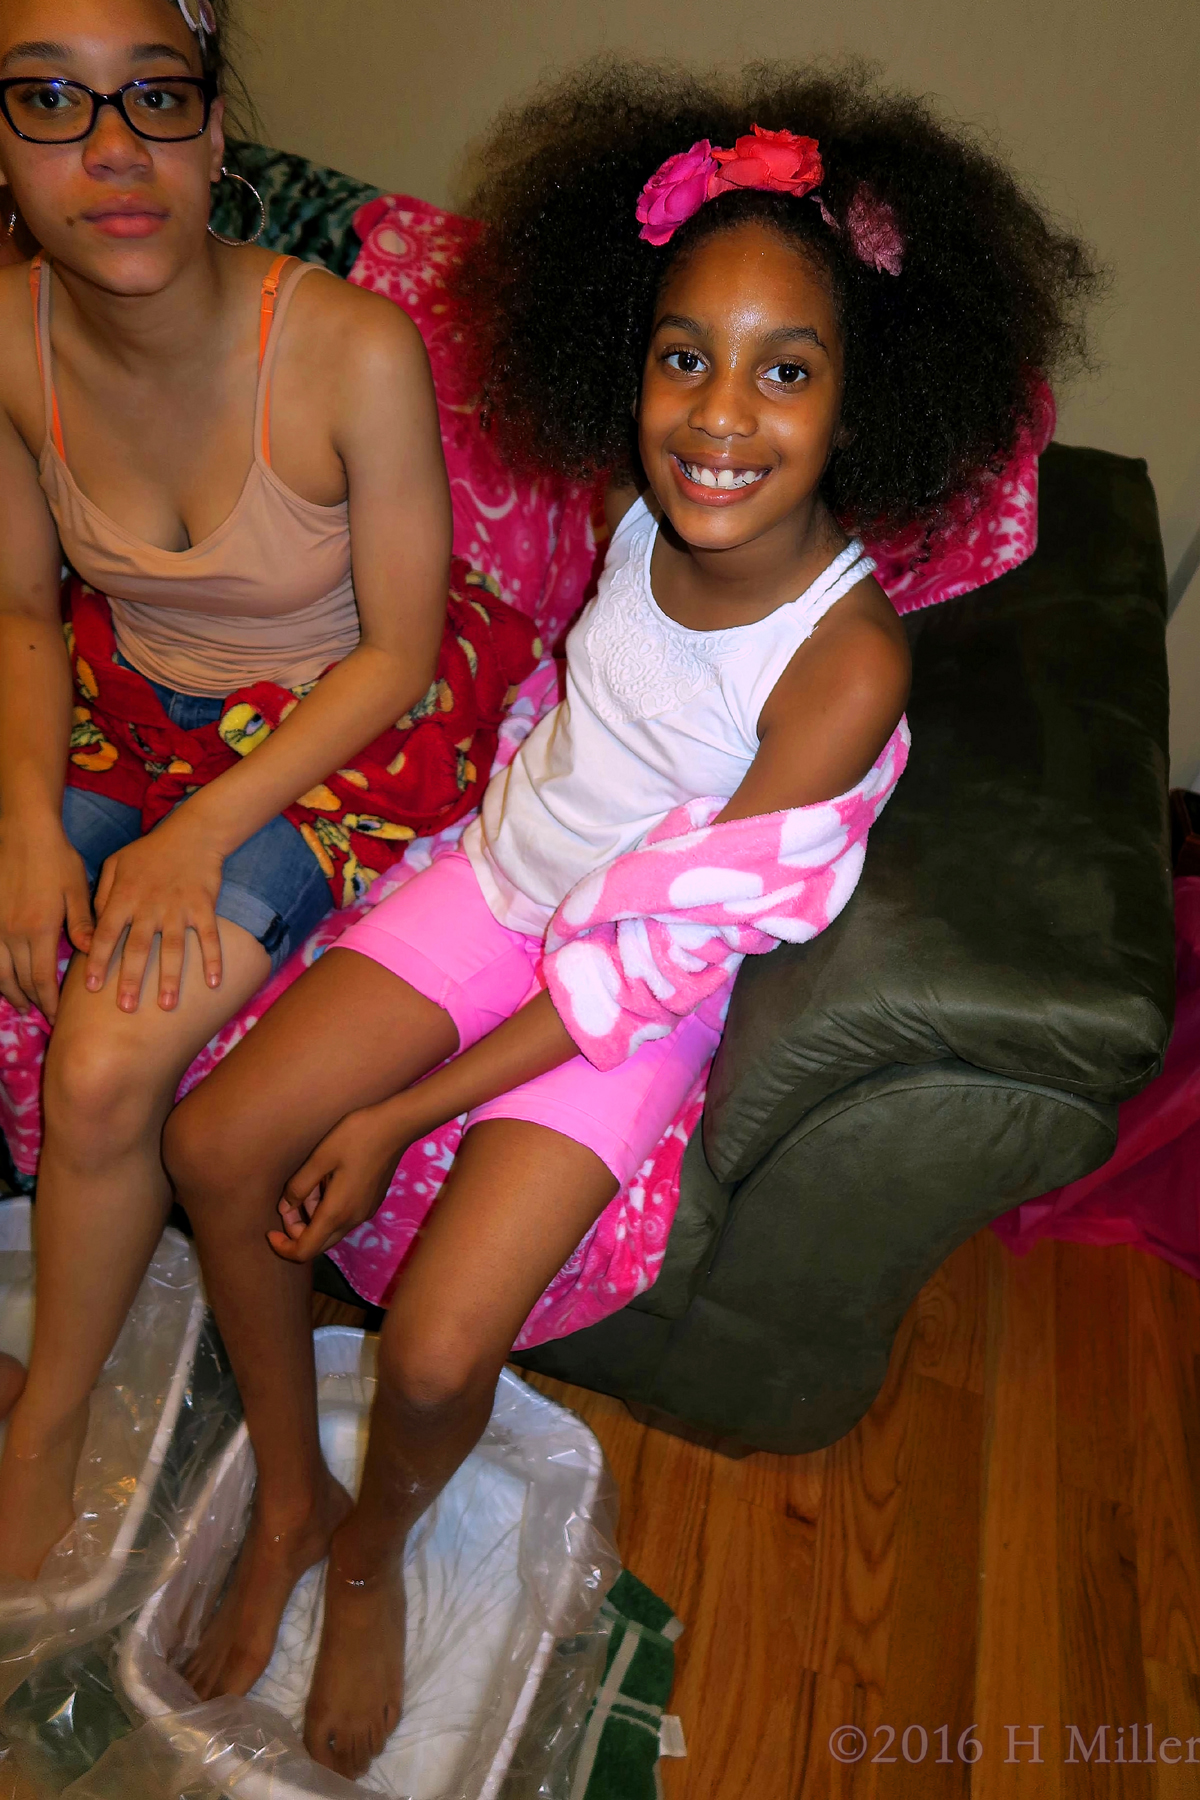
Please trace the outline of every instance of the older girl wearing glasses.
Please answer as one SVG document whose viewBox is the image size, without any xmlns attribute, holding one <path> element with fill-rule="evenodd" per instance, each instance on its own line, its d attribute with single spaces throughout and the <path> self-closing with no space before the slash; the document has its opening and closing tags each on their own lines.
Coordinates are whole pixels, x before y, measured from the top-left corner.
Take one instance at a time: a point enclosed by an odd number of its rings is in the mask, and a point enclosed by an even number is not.
<svg viewBox="0 0 1200 1800">
<path fill-rule="evenodd" d="M 93 1388 L 161 1231 L 170 1197 L 159 1141 L 181 1075 L 197 1052 L 333 904 L 323 840 L 280 815 L 347 765 L 428 690 L 447 606 L 451 511 L 430 374 L 417 330 L 398 308 L 307 267 L 209 234 L 210 188 L 223 177 L 221 12 L 206 0 L 0 0 L 0 176 L 42 251 L 32 264 L 0 268 L 0 992 L 22 1012 L 35 1005 L 54 1023 L 45 1072 L 45 1140 L 39 1175 L 36 1339 L 24 1392 L 11 1417 L 0 1475 L 0 1575 L 32 1578 L 73 1521 L 73 1480 Z M 321 1503 L 328 1517 L 270 1521 L 290 1567 L 321 1554 L 347 1500 L 331 1481 Z M 226 730 L 225 697 L 260 682 L 291 693 L 274 730 Z M 212 770 L 154 754 L 176 729 L 203 736 L 214 725 L 239 753 Z M 160 820 L 104 787 L 109 767 L 130 768 L 160 794 Z M 59 614 L 63 560 L 79 575 L 74 646 Z M 55 960 L 64 928 L 76 953 L 60 991 Z M 106 689 L 114 694 L 120 732 L 100 713 Z"/>
</svg>

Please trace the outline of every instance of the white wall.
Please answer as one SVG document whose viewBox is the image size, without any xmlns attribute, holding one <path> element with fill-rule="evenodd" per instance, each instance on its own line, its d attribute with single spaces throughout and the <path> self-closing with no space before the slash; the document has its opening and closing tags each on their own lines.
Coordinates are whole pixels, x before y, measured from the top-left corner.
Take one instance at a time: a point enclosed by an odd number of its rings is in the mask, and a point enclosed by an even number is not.
<svg viewBox="0 0 1200 1800">
<path fill-rule="evenodd" d="M 1168 652 L 1171 670 L 1171 776 L 1173 785 L 1194 787 L 1200 792 L 1200 576 L 1196 576 L 1168 626 Z"/>
<path fill-rule="evenodd" d="M 935 97 L 956 115 L 984 125 L 1056 212 L 1090 239 L 1113 270 L 1112 291 L 1096 321 L 1100 371 L 1061 397 L 1059 438 L 1147 458 L 1159 498 L 1170 571 L 1200 524 L 1200 168 L 1196 124 L 1200 79 L 1200 3 L 1183 0 L 862 0 L 799 4 L 794 0 L 394 0 L 239 0 L 249 42 L 242 62 L 269 140 L 389 188 L 452 201 L 466 146 L 503 104 L 520 97 L 541 75 L 603 49 L 679 59 L 695 67 L 847 51 L 875 58 L 894 82 Z M 1176 780 L 1200 765 L 1200 584 L 1194 583 L 1171 627 Z"/>
<path fill-rule="evenodd" d="M 1168 629 L 1168 650 L 1171 672 L 1171 765 L 1173 785 L 1200 787 L 1200 566 L 1200 454 L 1196 456 L 1176 493 L 1172 507 L 1163 514 L 1163 539 L 1168 569 L 1174 576 L 1172 597 L 1177 605 Z"/>
</svg>

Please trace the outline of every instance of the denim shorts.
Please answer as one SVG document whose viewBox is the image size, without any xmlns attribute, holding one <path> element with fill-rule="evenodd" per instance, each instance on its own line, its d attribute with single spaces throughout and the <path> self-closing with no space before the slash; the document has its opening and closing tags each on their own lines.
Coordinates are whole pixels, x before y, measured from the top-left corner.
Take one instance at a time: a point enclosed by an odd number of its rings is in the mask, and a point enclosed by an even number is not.
<svg viewBox="0 0 1200 1800">
<path fill-rule="evenodd" d="M 332 893 L 319 863 L 297 828 L 281 815 L 258 830 L 226 859 L 215 913 L 248 931 L 268 952 L 273 973 L 332 908 Z M 83 859 L 93 888 L 106 858 L 142 835 L 140 809 L 95 792 L 68 786 L 62 799 L 65 835 Z M 195 729 L 218 720 L 224 707 L 224 700 L 192 696 L 150 683 L 168 716 L 182 729 Z"/>
</svg>

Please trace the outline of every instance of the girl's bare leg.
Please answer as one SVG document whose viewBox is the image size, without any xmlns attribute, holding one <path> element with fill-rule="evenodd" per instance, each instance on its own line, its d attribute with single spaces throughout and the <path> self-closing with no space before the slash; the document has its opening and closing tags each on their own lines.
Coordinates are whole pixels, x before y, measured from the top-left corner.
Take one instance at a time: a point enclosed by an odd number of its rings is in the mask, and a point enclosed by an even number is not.
<svg viewBox="0 0 1200 1800">
<path fill-rule="evenodd" d="M 407 1533 L 478 1441 L 490 1415 L 497 1379 L 515 1338 L 534 1303 L 618 1188 L 615 1178 L 594 1153 L 546 1127 L 496 1119 L 471 1130 L 394 1297 L 380 1343 L 379 1380 L 360 1495 L 354 1510 L 334 1534 L 326 1579 L 323 1637 L 307 1704 L 305 1743 L 315 1760 L 354 1780 L 379 1753 L 399 1718 L 402 1703 L 405 1625 L 402 1561 Z"/>
<path fill-rule="evenodd" d="M 24 1366 L 17 1359 L 6 1353 L 0 1351 L 0 1420 L 5 1419 L 12 1410 L 25 1384 L 26 1372 Z"/>
<path fill-rule="evenodd" d="M 304 1569 L 325 1555 L 333 1531 L 349 1510 L 349 1499 L 328 1472 L 319 1450 L 312 1344 L 309 1269 L 276 1257 L 265 1236 L 279 1225 L 277 1207 L 284 1185 L 324 1135 L 348 1112 L 396 1093 L 456 1051 L 457 1031 L 447 1014 L 366 956 L 334 948 L 285 993 L 249 1035 L 173 1113 L 164 1141 L 166 1161 L 193 1224 L 210 1297 L 234 1370 L 256 1456 L 257 1484 L 252 1522 L 231 1589 L 207 1629 L 186 1673 L 200 1697 L 248 1691 L 270 1659 L 287 1596 Z"/>
<path fill-rule="evenodd" d="M 46 1061 L 44 1092 L 45 1131 L 35 1210 L 37 1254 L 35 1336 L 25 1388 L 11 1415 L 0 1473 L 0 1574 L 35 1578 L 47 1553 L 74 1521 L 73 1485 L 87 1424 L 89 1395 L 111 1350 L 162 1230 L 171 1192 L 161 1162 L 161 1133 L 180 1079 L 197 1052 L 268 976 L 269 958 L 250 932 L 221 919 L 224 977 L 219 989 L 208 989 L 190 934 L 178 1007 L 166 1013 L 157 1006 L 157 952 L 147 968 L 139 1010 L 127 1015 L 115 1006 L 115 967 L 104 990 L 91 994 L 84 986 L 83 958 L 76 958 L 68 971 Z"/>
</svg>

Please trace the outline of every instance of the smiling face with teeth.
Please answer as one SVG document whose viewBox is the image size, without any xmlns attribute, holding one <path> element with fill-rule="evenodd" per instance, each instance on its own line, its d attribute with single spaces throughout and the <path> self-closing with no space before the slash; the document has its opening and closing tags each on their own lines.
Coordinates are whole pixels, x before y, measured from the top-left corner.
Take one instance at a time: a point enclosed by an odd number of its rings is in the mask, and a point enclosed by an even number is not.
<svg viewBox="0 0 1200 1800">
<path fill-rule="evenodd" d="M 791 569 L 814 544 L 837 532 L 817 491 L 838 430 L 842 385 L 842 353 L 835 301 L 820 271 L 801 249 L 757 222 L 745 222 L 707 237 L 670 270 L 659 296 L 638 406 L 639 451 L 647 479 L 677 537 L 691 553 L 732 552 L 718 560 L 752 570 Z"/>
</svg>

